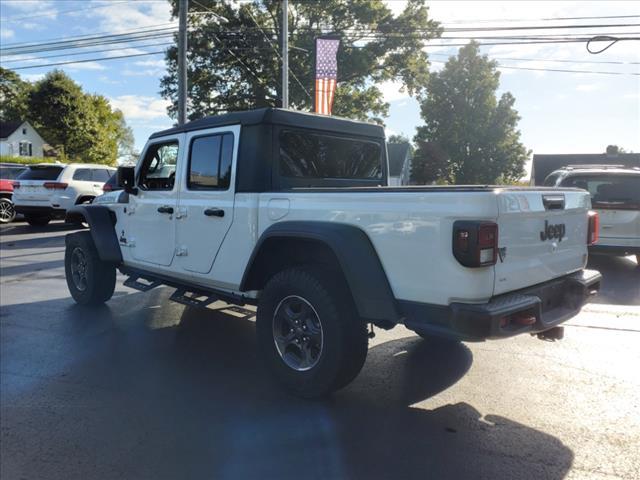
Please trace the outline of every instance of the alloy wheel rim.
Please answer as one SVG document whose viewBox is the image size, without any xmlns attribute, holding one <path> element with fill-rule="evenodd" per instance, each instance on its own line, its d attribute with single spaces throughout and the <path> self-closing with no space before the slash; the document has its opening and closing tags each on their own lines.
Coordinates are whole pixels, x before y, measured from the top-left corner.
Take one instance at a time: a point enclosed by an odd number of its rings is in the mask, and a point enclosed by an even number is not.
<svg viewBox="0 0 640 480">
<path fill-rule="evenodd" d="M 71 274 L 75 287 L 80 291 L 85 291 L 87 287 L 87 263 L 84 251 L 81 248 L 77 247 L 73 250 L 71 257 Z"/>
<path fill-rule="evenodd" d="M 0 218 L 3 222 L 7 222 L 11 221 L 14 215 L 14 209 L 13 205 L 7 202 L 0 202 Z"/>
<path fill-rule="evenodd" d="M 286 365 L 296 371 L 307 371 L 318 365 L 323 349 L 323 331 L 319 315 L 312 305 L 304 298 L 296 295 L 286 296 L 281 300 L 275 310 L 273 318 L 273 335 L 275 346 L 280 357 Z"/>
</svg>

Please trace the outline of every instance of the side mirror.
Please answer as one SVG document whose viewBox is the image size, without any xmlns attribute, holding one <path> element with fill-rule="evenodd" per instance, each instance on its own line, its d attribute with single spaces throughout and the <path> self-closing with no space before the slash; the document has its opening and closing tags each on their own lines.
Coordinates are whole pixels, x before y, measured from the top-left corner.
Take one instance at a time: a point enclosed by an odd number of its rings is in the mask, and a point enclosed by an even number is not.
<svg viewBox="0 0 640 480">
<path fill-rule="evenodd" d="M 123 189 L 127 193 L 135 195 L 137 194 L 138 190 L 135 186 L 135 167 L 131 166 L 119 166 L 116 173 L 117 177 L 117 185 Z"/>
</svg>

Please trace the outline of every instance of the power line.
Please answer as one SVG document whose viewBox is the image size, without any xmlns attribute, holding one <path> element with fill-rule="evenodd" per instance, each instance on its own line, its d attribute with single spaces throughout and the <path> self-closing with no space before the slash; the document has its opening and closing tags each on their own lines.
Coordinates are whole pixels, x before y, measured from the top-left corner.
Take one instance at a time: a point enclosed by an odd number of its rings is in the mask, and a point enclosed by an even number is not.
<svg viewBox="0 0 640 480">
<path fill-rule="evenodd" d="M 87 59 L 78 60 L 74 61 L 51 63 L 47 64 L 36 65 L 17 67 L 11 70 L 20 70 L 38 68 L 81 63 L 112 60 L 127 58 L 146 56 L 151 55 L 164 54 L 166 51 L 155 51 L 157 52 L 152 52 L 137 54 L 124 55 L 118 56 Z"/>
<path fill-rule="evenodd" d="M 137 45 L 121 46 L 113 48 L 67 53 L 36 57 L 32 57 L 6 60 L 2 60 L 2 64 L 37 60 L 45 60 L 51 58 L 66 57 L 113 51 L 122 51 L 132 49 L 138 49 L 147 47 L 164 46 L 172 46 L 175 44 L 165 42 L 163 43 L 157 43 L 141 45 Z"/>
<path fill-rule="evenodd" d="M 529 67 L 507 66 L 499 64 L 497 67 L 498 68 L 534 71 L 546 71 L 550 72 L 573 73 L 580 73 L 611 75 L 625 75 L 640 76 L 640 73 L 628 72 L 597 71 L 589 70 L 581 70 L 561 69 L 541 68 Z M 448 62 L 434 60 L 433 63 L 445 64 Z"/>
<path fill-rule="evenodd" d="M 90 6 L 85 8 L 72 10 L 61 11 L 57 11 L 53 10 L 47 13 L 43 13 L 38 15 L 26 15 L 18 17 L 11 17 L 3 19 L 3 22 L 14 22 L 22 20 L 30 20 L 34 18 L 49 17 L 56 15 L 66 14 L 71 13 L 75 13 L 89 10 L 105 8 L 115 4 L 129 3 L 127 0 L 123 0 L 121 1 L 112 1 L 108 4 Z"/>
<path fill-rule="evenodd" d="M 268 37 L 264 30 L 262 28 L 249 10 L 247 12 L 254 23 L 258 27 L 269 44 L 273 49 L 276 54 L 282 62 L 284 61 L 277 47 L 273 45 L 272 41 Z M 291 74 L 298 84 L 303 90 L 310 99 L 314 99 L 298 78 L 290 67 L 288 69 Z M 202 6 L 200 3 L 194 0 L 195 3 Z"/>
<path fill-rule="evenodd" d="M 498 57 L 491 57 L 495 60 L 516 61 L 524 61 L 547 62 L 566 63 L 589 64 L 602 64 L 625 65 L 636 65 L 640 64 L 640 62 L 609 61 L 578 60 L 558 59 L 527 58 Z M 452 55 L 448 54 L 430 53 L 429 56 L 444 56 L 449 57 Z"/>
</svg>

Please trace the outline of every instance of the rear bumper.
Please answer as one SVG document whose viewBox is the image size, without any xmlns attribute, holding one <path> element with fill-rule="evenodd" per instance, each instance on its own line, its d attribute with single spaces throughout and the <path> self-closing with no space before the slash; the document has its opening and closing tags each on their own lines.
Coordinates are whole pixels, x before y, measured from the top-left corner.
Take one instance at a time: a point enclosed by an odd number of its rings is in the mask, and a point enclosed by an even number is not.
<svg viewBox="0 0 640 480">
<path fill-rule="evenodd" d="M 609 255 L 620 256 L 635 255 L 640 254 L 640 246 L 622 246 L 604 245 L 600 245 L 596 244 L 589 247 L 589 254 L 604 254 Z"/>
<path fill-rule="evenodd" d="M 453 303 L 448 307 L 400 301 L 400 305 L 405 315 L 405 325 L 410 329 L 420 333 L 456 338 L 468 341 L 481 341 L 486 339 L 505 338 L 524 333 L 535 333 L 550 329 L 576 315 L 591 296 L 598 292 L 602 278 L 599 272 L 592 270 L 583 270 L 575 273 L 515 292 L 497 296 L 483 304 L 475 304 Z M 535 323 L 527 326 L 504 321 L 517 314 L 535 316 Z"/>
<path fill-rule="evenodd" d="M 16 213 L 25 215 L 42 216 L 60 217 L 64 217 L 66 211 L 63 209 L 59 209 L 48 206 L 34 206 L 16 205 L 14 206 Z"/>
</svg>

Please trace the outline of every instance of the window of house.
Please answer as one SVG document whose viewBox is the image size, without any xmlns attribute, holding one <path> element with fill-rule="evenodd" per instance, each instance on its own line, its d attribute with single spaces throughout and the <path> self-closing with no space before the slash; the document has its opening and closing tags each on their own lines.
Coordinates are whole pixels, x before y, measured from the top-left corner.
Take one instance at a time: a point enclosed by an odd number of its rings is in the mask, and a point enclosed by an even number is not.
<svg viewBox="0 0 640 480">
<path fill-rule="evenodd" d="M 230 184 L 231 171 L 233 152 L 233 134 L 229 133 L 224 133 L 194 138 L 191 144 L 189 162 L 188 188 L 193 190 L 212 189 L 228 189 Z"/>
<path fill-rule="evenodd" d="M 382 178 L 382 157 L 380 144 L 372 141 L 299 131 L 283 130 L 279 135 L 280 155 L 280 174 L 287 177 L 340 179 L 377 180 Z"/>
<path fill-rule="evenodd" d="M 178 142 L 174 140 L 172 141 L 154 144 L 149 146 L 144 158 L 140 171 L 140 175 L 138 185 L 142 190 L 172 190 L 174 186 L 178 155 Z"/>
<path fill-rule="evenodd" d="M 19 155 L 22 156 L 32 156 L 32 143 L 30 142 L 23 141 L 19 143 Z"/>
<path fill-rule="evenodd" d="M 27 130 L 28 129 L 24 128 L 22 130 L 23 135 L 26 135 L 27 134 Z"/>
</svg>

